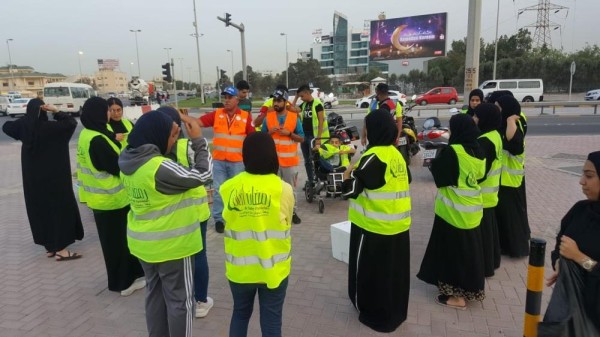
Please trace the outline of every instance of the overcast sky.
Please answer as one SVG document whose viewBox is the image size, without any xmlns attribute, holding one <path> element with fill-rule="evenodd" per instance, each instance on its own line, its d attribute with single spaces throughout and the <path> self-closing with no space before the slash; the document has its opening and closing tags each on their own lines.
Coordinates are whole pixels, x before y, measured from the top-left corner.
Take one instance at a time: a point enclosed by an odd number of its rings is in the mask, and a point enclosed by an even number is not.
<svg viewBox="0 0 600 337">
<path fill-rule="evenodd" d="M 4 43 L 0 55 L 0 64 L 8 65 L 8 52 L 5 40 L 11 38 L 10 47 L 13 64 L 31 66 L 41 72 L 55 72 L 71 75 L 78 73 L 78 51 L 82 51 L 81 62 L 83 74 L 90 74 L 97 70 L 97 58 L 120 59 L 121 69 L 129 74 L 132 61 L 132 72 L 137 75 L 135 36 L 129 29 L 141 29 L 138 38 L 142 78 L 148 79 L 161 74 L 161 65 L 167 61 L 167 47 L 173 59 L 183 58 L 183 79 L 198 82 L 198 69 L 193 25 L 193 0 L 14 0 L 1 2 L 0 37 Z M 361 30 L 364 20 L 375 19 L 382 10 L 390 18 L 441 12 L 448 12 L 448 41 L 466 36 L 468 0 L 446 1 L 441 0 L 397 1 L 363 0 L 304 0 L 298 1 L 238 0 L 218 1 L 196 0 L 199 32 L 204 35 L 200 40 L 203 78 L 204 82 L 215 82 L 217 65 L 231 73 L 231 55 L 226 49 L 233 50 L 235 72 L 241 70 L 240 35 L 237 29 L 226 26 L 215 18 L 230 12 L 234 23 L 244 23 L 246 30 L 247 62 L 254 70 L 280 72 L 285 68 L 285 38 L 280 33 L 287 33 L 290 62 L 296 59 L 297 51 L 309 51 L 315 29 L 321 28 L 324 34 L 331 32 L 334 10 L 345 14 L 351 26 Z M 597 26 L 600 0 L 553 0 L 558 4 L 569 8 L 568 14 L 564 11 L 551 15 L 550 20 L 562 25 L 562 30 L 553 31 L 553 47 L 562 47 L 567 51 L 578 50 L 589 44 L 600 44 Z M 536 0 L 501 0 L 499 33 L 510 35 L 515 33 L 518 28 L 536 22 L 536 12 L 527 12 L 517 18 L 517 12 L 521 8 L 537 4 Z M 487 41 L 494 41 L 497 1 L 483 0 L 481 35 Z M 182 72 L 179 66 L 175 75 L 180 79 Z"/>
</svg>

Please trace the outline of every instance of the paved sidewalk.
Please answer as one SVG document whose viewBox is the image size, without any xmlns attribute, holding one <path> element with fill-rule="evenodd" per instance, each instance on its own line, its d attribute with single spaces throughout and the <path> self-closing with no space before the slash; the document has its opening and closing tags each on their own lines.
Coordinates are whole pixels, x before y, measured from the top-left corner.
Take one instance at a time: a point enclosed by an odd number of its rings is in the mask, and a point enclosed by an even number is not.
<svg viewBox="0 0 600 337">
<path fill-rule="evenodd" d="M 147 336 L 144 314 L 144 294 L 142 290 L 127 298 L 107 290 L 105 270 L 97 234 L 91 213 L 82 205 L 81 211 L 86 232 L 84 239 L 71 247 L 84 256 L 78 260 L 60 263 L 45 257 L 44 248 L 33 244 L 24 208 L 20 168 L 20 144 L 4 143 L 0 145 L 0 257 L 0 333 L 1 337 L 39 336 L 81 337 L 88 336 Z M 433 202 L 436 190 L 430 173 L 419 166 L 420 161 L 418 156 L 411 166 L 413 181 L 411 185 L 413 220 L 411 231 L 411 288 L 408 320 L 391 336 L 461 336 L 522 336 L 527 259 L 516 260 L 503 258 L 501 268 L 486 282 L 486 299 L 480 303 L 470 303 L 467 311 L 459 311 L 438 306 L 433 302 L 437 289 L 420 281 L 416 277 L 431 229 L 433 218 Z M 325 199 L 325 214 L 319 214 L 315 203 L 308 205 L 298 187 L 299 214 L 303 224 L 293 226 L 293 264 L 284 311 L 283 336 L 380 336 L 358 322 L 357 314 L 347 297 L 347 264 L 331 258 L 330 230 L 329 225 L 346 219 L 347 201 Z M 552 248 L 556 232 L 562 217 L 574 202 L 583 198 L 578 182 L 578 170 L 588 152 L 600 149 L 600 136 L 528 137 L 527 187 L 530 222 L 534 236 L 548 239 L 547 258 Z M 207 241 L 210 270 L 209 295 L 215 299 L 215 305 L 207 317 L 194 322 L 194 336 L 227 336 L 232 304 L 229 288 L 224 275 L 223 238 L 209 225 Z M 260 336 L 257 305 L 250 326 L 250 336 Z M 544 295 L 544 309 L 550 293 L 549 288 Z"/>
</svg>

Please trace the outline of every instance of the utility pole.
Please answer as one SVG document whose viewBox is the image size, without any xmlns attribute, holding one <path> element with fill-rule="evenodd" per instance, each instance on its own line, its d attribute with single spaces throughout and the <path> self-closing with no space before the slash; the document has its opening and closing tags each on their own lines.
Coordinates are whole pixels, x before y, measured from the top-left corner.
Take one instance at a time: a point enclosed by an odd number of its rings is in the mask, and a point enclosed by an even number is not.
<svg viewBox="0 0 600 337">
<path fill-rule="evenodd" d="M 464 95 L 468 97 L 468 93 L 478 86 L 479 59 L 480 51 L 480 34 L 481 18 L 482 0 L 469 0 L 468 19 L 468 25 L 466 47 L 465 72 L 464 89 Z"/>
<path fill-rule="evenodd" d="M 130 32 L 132 32 L 135 34 L 136 48 L 137 61 L 138 71 L 138 78 L 141 79 L 141 70 L 139 56 L 139 51 L 138 42 L 137 33 L 142 31 L 139 29 L 135 29 L 137 30 L 130 29 Z"/>
<path fill-rule="evenodd" d="M 12 71 L 12 61 L 9 42 L 13 41 L 12 37 L 6 40 L 6 42 L 8 51 L 9 61 L 9 66 L 8 68 L 11 79 L 9 82 L 9 90 L 11 90 L 12 92 L 14 81 L 14 77 Z"/>
<path fill-rule="evenodd" d="M 191 0 L 193 1 L 194 21 L 193 23 L 195 31 L 194 36 L 196 40 L 196 47 L 197 53 L 198 67 L 199 79 L 200 83 L 199 84 L 200 88 L 201 102 L 205 104 L 205 99 L 202 79 L 201 60 L 199 42 L 199 38 L 200 36 L 198 32 L 198 27 L 196 9 L 196 4 L 195 0 Z"/>
<path fill-rule="evenodd" d="M 288 45 L 288 35 L 285 33 L 280 33 L 281 36 L 285 36 L 286 46 L 286 86 L 289 90 L 289 70 Z"/>
<path fill-rule="evenodd" d="M 237 24 L 231 22 L 231 14 L 227 13 L 225 13 L 226 18 L 217 17 L 217 19 L 224 22 L 226 26 L 232 26 L 236 28 L 240 31 L 241 39 L 241 48 L 243 75 L 243 79 L 247 81 L 248 80 L 247 73 L 246 57 L 245 40 L 245 29 L 243 23 Z"/>
<path fill-rule="evenodd" d="M 171 58 L 170 63 L 171 61 L 172 75 L 173 90 L 175 97 L 175 108 L 178 109 L 178 98 L 176 84 L 175 72 L 173 58 L 172 60 Z"/>
<path fill-rule="evenodd" d="M 551 35 L 552 30 L 560 29 L 560 25 L 550 20 L 550 11 L 557 13 L 562 10 L 567 10 L 569 8 L 552 3 L 550 0 L 538 0 L 538 5 L 535 5 L 519 9 L 518 16 L 527 11 L 537 11 L 537 19 L 536 23 L 524 26 L 528 28 L 535 28 L 533 39 L 534 46 L 540 48 L 546 45 L 549 49 L 552 46 Z"/>
<path fill-rule="evenodd" d="M 500 0 L 497 0 L 497 11 L 495 41 L 494 55 L 493 68 L 493 78 L 491 79 L 495 80 L 496 78 L 497 59 L 498 39 L 498 32 L 499 20 Z"/>
</svg>

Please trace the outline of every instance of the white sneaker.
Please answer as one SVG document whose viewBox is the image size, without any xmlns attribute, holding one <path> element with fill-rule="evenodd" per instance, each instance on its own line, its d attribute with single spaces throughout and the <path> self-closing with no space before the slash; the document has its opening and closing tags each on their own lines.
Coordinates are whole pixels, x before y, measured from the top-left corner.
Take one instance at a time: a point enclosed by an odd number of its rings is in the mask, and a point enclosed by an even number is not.
<svg viewBox="0 0 600 337">
<path fill-rule="evenodd" d="M 121 296 L 129 296 L 135 292 L 137 290 L 142 289 L 146 286 L 146 282 L 145 277 L 141 277 L 137 279 L 130 285 L 130 287 L 122 291 L 121 292 Z"/>
<path fill-rule="evenodd" d="M 208 315 L 209 310 L 213 307 L 214 303 L 213 299 L 211 297 L 207 297 L 207 302 L 203 302 L 199 301 L 196 302 L 195 317 L 198 318 L 202 318 Z"/>
</svg>

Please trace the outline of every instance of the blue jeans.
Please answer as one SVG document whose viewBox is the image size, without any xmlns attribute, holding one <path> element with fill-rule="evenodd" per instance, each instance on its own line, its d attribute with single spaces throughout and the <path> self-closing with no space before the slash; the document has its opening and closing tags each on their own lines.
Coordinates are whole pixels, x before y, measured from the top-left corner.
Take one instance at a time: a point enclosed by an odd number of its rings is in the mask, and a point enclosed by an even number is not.
<svg viewBox="0 0 600 337">
<path fill-rule="evenodd" d="M 207 260 L 206 250 L 207 248 L 206 243 L 206 239 L 207 221 L 204 221 L 200 224 L 203 248 L 199 253 L 194 256 L 194 296 L 196 301 L 207 302 L 207 293 L 209 277 L 209 268 Z"/>
<path fill-rule="evenodd" d="M 223 208 L 223 201 L 219 192 L 219 189 L 222 184 L 229 179 L 244 171 L 245 168 L 243 162 L 232 162 L 220 160 L 213 160 L 213 186 L 214 190 L 213 197 L 213 207 L 212 212 L 214 220 L 223 222 L 222 214 Z"/>
<path fill-rule="evenodd" d="M 313 167 L 312 162 L 312 153 L 311 142 L 314 136 L 306 136 L 304 142 L 301 143 L 301 149 L 304 159 L 304 163 L 307 176 L 307 180 L 311 183 L 314 183 L 315 179 Z"/>
<path fill-rule="evenodd" d="M 266 284 L 244 284 L 229 282 L 234 302 L 233 313 L 231 319 L 229 337 L 243 337 L 247 336 L 248 325 L 252 314 L 255 295 L 258 292 L 259 299 L 261 332 L 263 337 L 281 337 L 282 315 L 282 311 L 288 283 L 288 277 L 281 282 L 278 288 L 272 289 L 267 288 Z"/>
</svg>

